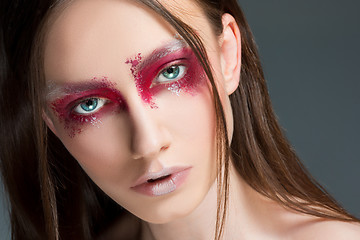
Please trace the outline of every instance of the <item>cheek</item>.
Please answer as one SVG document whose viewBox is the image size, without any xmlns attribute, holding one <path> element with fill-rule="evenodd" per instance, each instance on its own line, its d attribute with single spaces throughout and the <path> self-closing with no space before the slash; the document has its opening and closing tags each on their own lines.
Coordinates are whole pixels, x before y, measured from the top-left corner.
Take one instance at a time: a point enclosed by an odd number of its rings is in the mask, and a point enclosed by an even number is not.
<svg viewBox="0 0 360 240">
<path fill-rule="evenodd" d="M 214 183 L 216 176 L 215 119 L 214 107 L 208 90 L 205 86 L 204 89 L 200 91 L 194 96 L 187 94 L 181 95 L 178 97 L 174 95 L 158 99 L 157 103 L 159 107 L 157 110 L 165 109 L 161 116 L 163 121 L 162 124 L 171 134 L 171 146 L 159 158 L 161 162 L 169 166 L 192 166 L 191 171 L 185 183 L 178 193 L 160 201 L 149 202 L 144 204 L 145 199 L 138 199 L 130 194 L 128 195 L 117 193 L 118 190 L 114 187 L 110 192 L 114 193 L 114 199 L 121 205 L 147 221 L 158 223 L 165 222 L 187 215 L 195 209 L 205 197 L 211 187 Z"/>
<path fill-rule="evenodd" d="M 120 114 L 103 119 L 101 124 L 94 126 L 90 125 L 82 133 L 72 137 L 70 137 L 64 128 L 63 131 L 59 136 L 59 137 L 67 149 L 72 155 L 77 160 L 84 170 L 94 182 L 100 185 L 104 182 L 109 181 L 122 182 L 119 180 L 127 179 L 128 169 L 135 166 L 131 166 L 132 161 L 129 161 L 130 157 L 129 150 L 129 135 L 131 134 L 128 129 L 128 121 L 124 113 L 121 117 Z"/>
<path fill-rule="evenodd" d="M 195 95 L 187 94 L 183 94 L 178 97 L 174 97 L 169 98 L 165 101 L 159 101 L 159 109 L 163 108 L 167 110 L 163 117 L 167 120 L 165 124 L 171 133 L 173 146 L 172 146 L 181 161 L 191 165 L 202 165 L 203 173 L 208 174 L 213 167 L 211 163 L 215 163 L 214 157 L 215 151 L 215 133 L 216 123 L 214 107 L 211 95 L 207 85 L 203 85 L 197 89 L 197 93 Z"/>
<path fill-rule="evenodd" d="M 198 202 L 208 190 L 215 178 L 215 114 L 211 95 L 206 83 L 198 88 L 196 94 L 182 93 L 178 95 L 165 90 L 157 96 L 157 102 L 158 108 L 150 110 L 156 126 L 166 130 L 171 140 L 169 149 L 160 155 L 158 160 L 165 166 L 175 166 L 188 165 L 193 166 L 192 174 L 188 181 L 196 184 L 188 189 L 198 192 Z M 91 126 L 71 139 L 64 128 L 60 138 L 68 150 L 72 154 L 92 180 L 104 191 L 122 206 L 131 208 L 137 208 L 131 204 L 133 196 L 129 188 L 137 178 L 147 170 L 148 164 L 144 161 L 132 159 L 130 147 L 133 134 L 131 130 L 131 120 L 126 113 L 122 115 L 118 114 L 109 116 L 98 126 Z"/>
</svg>

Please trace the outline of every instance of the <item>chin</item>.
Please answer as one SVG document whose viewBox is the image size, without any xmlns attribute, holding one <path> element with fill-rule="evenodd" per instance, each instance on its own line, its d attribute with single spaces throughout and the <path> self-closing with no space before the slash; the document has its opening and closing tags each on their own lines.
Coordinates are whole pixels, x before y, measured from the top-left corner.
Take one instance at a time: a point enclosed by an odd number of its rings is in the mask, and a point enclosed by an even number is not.
<svg viewBox="0 0 360 240">
<path fill-rule="evenodd" d="M 193 212 L 196 207 L 196 206 L 192 207 L 188 206 L 179 206 L 175 204 L 171 207 L 160 206 L 158 207 L 150 207 L 141 213 L 139 214 L 134 214 L 138 217 L 144 221 L 145 221 L 152 224 L 165 224 L 170 223 L 177 220 L 185 217 L 189 215 Z"/>
<path fill-rule="evenodd" d="M 200 173 L 197 174 L 190 174 L 187 182 L 178 189 L 168 194 L 160 195 L 162 196 L 151 197 L 131 192 L 127 194 L 120 194 L 125 195 L 129 197 L 125 199 L 117 199 L 119 204 L 140 219 L 151 224 L 165 224 L 189 217 L 194 214 L 198 214 L 204 211 L 203 206 L 207 206 L 210 204 L 216 212 L 217 199 L 216 196 L 216 176 L 212 176 L 204 175 L 199 177 Z"/>
<path fill-rule="evenodd" d="M 165 224 L 170 223 L 177 220 L 185 218 L 195 211 L 203 200 L 206 194 L 199 194 L 196 196 L 193 194 L 189 196 L 184 196 L 182 193 L 177 196 L 173 196 L 169 198 L 159 199 L 156 201 L 149 203 L 142 202 L 141 207 L 132 211 L 129 209 L 132 213 L 142 220 L 152 224 Z"/>
<path fill-rule="evenodd" d="M 179 212 L 167 212 L 165 213 L 161 212 L 155 213 L 147 218 L 142 218 L 142 220 L 152 224 L 167 224 L 183 218 L 187 216 L 191 213 L 191 211 L 183 212 L 177 211 Z"/>
</svg>

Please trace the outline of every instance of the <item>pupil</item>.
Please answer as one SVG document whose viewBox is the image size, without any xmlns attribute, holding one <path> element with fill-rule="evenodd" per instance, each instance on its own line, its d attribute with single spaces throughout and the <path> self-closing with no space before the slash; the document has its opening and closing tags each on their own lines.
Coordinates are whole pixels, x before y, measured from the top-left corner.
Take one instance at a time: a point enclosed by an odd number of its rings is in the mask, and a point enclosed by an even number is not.
<svg viewBox="0 0 360 240">
<path fill-rule="evenodd" d="M 93 102 L 92 98 L 90 101 L 89 99 L 86 103 L 87 106 L 93 105 L 94 100 Z"/>
<path fill-rule="evenodd" d="M 174 70 L 175 67 L 174 66 L 168 69 L 167 70 L 168 73 L 171 74 L 175 71 Z"/>
<path fill-rule="evenodd" d="M 90 99 L 88 100 L 82 104 L 81 103 L 81 108 L 86 111 L 90 111 L 95 109 L 97 106 L 97 100 L 95 99 Z"/>
<path fill-rule="evenodd" d="M 166 78 L 171 79 L 172 79 L 176 78 L 179 74 L 179 67 L 177 66 L 172 66 L 168 68 L 167 68 L 165 72 L 163 74 Z"/>
</svg>

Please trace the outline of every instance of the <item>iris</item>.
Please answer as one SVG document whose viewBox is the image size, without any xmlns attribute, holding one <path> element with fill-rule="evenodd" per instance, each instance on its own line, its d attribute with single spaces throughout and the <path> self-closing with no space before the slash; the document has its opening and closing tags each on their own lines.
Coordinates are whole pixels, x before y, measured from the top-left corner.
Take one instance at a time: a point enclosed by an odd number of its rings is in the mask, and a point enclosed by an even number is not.
<svg viewBox="0 0 360 240">
<path fill-rule="evenodd" d="M 173 79 L 177 78 L 179 76 L 180 70 L 179 66 L 173 65 L 175 66 L 172 66 L 166 69 L 162 74 L 162 75 L 168 79 L 172 80 Z"/>
<path fill-rule="evenodd" d="M 98 103 L 98 99 L 94 98 L 91 98 L 80 104 L 80 106 L 84 111 L 88 112 L 92 111 L 97 108 Z"/>
</svg>

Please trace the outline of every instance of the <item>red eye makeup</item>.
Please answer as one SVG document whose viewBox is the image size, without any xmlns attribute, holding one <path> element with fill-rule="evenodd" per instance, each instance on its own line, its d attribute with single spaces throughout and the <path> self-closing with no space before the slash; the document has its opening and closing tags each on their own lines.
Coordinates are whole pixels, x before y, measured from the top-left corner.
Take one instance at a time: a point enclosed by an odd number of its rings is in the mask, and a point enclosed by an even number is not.
<svg viewBox="0 0 360 240">
<path fill-rule="evenodd" d="M 186 45 L 181 41 L 178 40 L 171 44 L 156 50 L 146 58 L 143 58 L 139 52 L 133 59 L 127 59 L 126 64 L 130 64 L 130 71 L 133 76 L 139 94 L 144 102 L 149 104 L 152 108 L 156 107 L 154 100 L 154 97 L 159 91 L 166 90 L 178 95 L 182 92 L 193 94 L 197 93 L 198 86 L 205 82 L 205 74 L 194 52 Z"/>
<path fill-rule="evenodd" d="M 207 82 L 204 71 L 194 53 L 182 40 L 177 40 L 154 51 L 150 55 L 143 57 L 140 52 L 133 59 L 127 59 L 125 63 L 130 65 L 130 71 L 134 79 L 137 91 L 143 102 L 147 103 L 152 108 L 157 108 L 155 102 L 155 98 L 158 93 L 164 91 L 169 91 L 174 94 L 179 96 L 183 93 L 187 93 L 192 95 L 196 94 L 200 86 Z M 107 77 L 98 78 L 94 78 L 84 82 L 57 87 L 48 94 L 48 98 L 53 99 L 52 94 L 57 97 L 50 103 L 50 107 L 63 124 L 69 131 L 69 136 L 73 137 L 76 134 L 81 132 L 85 126 L 90 125 L 98 126 L 102 123 L 102 119 L 109 114 L 121 112 L 127 109 L 127 105 L 123 97 L 112 81 L 109 81 Z"/>
<path fill-rule="evenodd" d="M 80 133 L 86 124 L 97 126 L 101 124 L 101 120 L 104 115 L 126 110 L 127 106 L 122 96 L 119 91 L 115 89 L 113 84 L 105 77 L 101 79 L 93 78 L 88 82 L 77 84 L 64 86 L 60 91 L 65 95 L 59 98 L 58 98 L 50 103 L 50 106 L 60 120 L 64 125 L 65 129 L 69 130 L 69 136 L 74 137 L 76 133 Z"/>
</svg>

